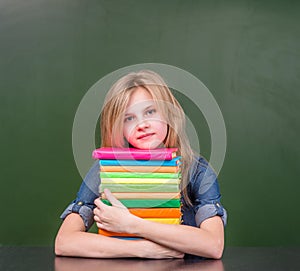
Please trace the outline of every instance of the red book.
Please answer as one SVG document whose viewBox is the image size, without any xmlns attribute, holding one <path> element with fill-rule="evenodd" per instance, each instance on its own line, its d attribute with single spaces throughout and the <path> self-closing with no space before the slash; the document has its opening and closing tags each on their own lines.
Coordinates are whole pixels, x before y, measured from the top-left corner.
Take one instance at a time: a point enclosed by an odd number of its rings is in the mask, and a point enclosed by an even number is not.
<svg viewBox="0 0 300 271">
<path fill-rule="evenodd" d="M 175 157 L 177 156 L 177 148 L 167 148 L 149 149 L 151 150 L 146 149 L 124 148 L 107 147 L 104 147 L 94 150 L 92 155 L 94 159 L 101 159 L 103 160 L 107 159 L 126 160 L 171 160 Z"/>
</svg>

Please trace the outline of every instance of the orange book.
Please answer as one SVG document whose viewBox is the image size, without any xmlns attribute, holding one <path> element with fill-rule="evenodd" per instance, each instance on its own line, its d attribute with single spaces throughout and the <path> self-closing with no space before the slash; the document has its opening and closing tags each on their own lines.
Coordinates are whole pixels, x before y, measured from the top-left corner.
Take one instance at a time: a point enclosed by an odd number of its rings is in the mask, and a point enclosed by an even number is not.
<svg viewBox="0 0 300 271">
<path fill-rule="evenodd" d="M 179 218 L 181 217 L 181 213 L 180 208 L 129 208 L 130 213 L 141 218 Z"/>
<path fill-rule="evenodd" d="M 100 171 L 103 172 L 149 172 L 168 173 L 178 173 L 180 170 L 180 166 L 100 166 Z"/>
</svg>

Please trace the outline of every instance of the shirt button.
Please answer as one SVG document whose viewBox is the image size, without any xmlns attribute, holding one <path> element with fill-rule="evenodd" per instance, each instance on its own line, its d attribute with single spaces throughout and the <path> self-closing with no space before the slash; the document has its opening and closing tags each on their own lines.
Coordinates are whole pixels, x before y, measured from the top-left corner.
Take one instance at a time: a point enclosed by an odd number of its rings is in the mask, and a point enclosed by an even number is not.
<svg viewBox="0 0 300 271">
<path fill-rule="evenodd" d="M 80 201 L 76 204 L 79 206 L 83 205 L 83 203 L 84 202 Z"/>
<path fill-rule="evenodd" d="M 220 204 L 218 203 L 215 204 L 217 205 L 215 206 L 220 207 Z"/>
</svg>

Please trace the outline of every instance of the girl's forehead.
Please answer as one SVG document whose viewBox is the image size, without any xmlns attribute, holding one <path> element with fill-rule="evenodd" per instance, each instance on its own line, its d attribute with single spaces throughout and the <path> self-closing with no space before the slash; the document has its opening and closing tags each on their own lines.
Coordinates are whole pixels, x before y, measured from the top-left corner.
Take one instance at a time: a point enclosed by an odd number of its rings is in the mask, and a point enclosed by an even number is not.
<svg viewBox="0 0 300 271">
<path fill-rule="evenodd" d="M 133 113 L 137 112 L 142 111 L 150 107 L 156 106 L 155 105 L 155 101 L 154 103 L 153 99 L 150 99 L 146 100 L 136 100 L 135 102 L 131 103 L 128 104 L 125 111 L 126 114 Z"/>
<path fill-rule="evenodd" d="M 149 91 L 143 87 L 139 87 L 141 86 L 134 88 L 131 93 L 129 102 L 137 100 L 152 100 L 153 98 Z"/>
<path fill-rule="evenodd" d="M 145 88 L 141 87 L 138 87 L 134 89 L 131 94 L 128 102 L 127 107 L 131 107 L 134 105 L 144 103 L 153 103 L 153 98 L 151 94 Z"/>
</svg>

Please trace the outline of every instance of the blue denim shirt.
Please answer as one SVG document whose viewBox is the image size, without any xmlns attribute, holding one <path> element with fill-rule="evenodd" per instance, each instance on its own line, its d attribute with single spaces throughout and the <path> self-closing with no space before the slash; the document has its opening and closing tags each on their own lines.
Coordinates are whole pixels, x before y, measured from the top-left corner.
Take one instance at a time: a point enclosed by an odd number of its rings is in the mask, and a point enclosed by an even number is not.
<svg viewBox="0 0 300 271">
<path fill-rule="evenodd" d="M 227 219 L 227 214 L 220 202 L 220 194 L 219 187 L 216 175 L 208 163 L 203 157 L 199 157 L 191 168 L 190 175 L 190 181 L 187 188 L 189 196 L 192 202 L 192 206 L 187 205 L 183 197 L 181 197 L 182 224 L 198 227 L 206 219 L 217 215 L 221 217 L 225 227 Z M 93 209 L 95 208 L 94 201 L 99 195 L 99 186 L 101 181 L 99 174 L 99 164 L 97 160 L 91 168 L 85 177 L 82 183 L 76 198 L 65 210 L 60 217 L 63 219 L 70 213 L 78 213 L 83 219 L 86 230 L 90 228 L 94 222 L 93 217 Z"/>
</svg>

